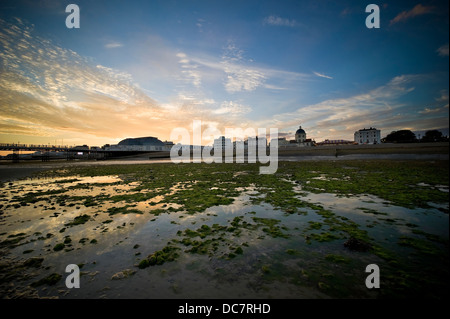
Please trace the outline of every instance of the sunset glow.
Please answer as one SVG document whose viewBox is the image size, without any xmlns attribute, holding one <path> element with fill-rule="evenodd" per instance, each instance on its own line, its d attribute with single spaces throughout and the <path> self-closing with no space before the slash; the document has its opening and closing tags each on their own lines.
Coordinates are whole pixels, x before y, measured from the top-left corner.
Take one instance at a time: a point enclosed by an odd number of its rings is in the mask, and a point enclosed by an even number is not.
<svg viewBox="0 0 450 319">
<path fill-rule="evenodd" d="M 168 139 L 173 128 L 184 127 L 191 131 L 193 120 L 201 120 L 205 127 L 216 127 L 223 132 L 226 127 L 276 127 L 281 135 L 292 137 L 299 124 L 307 130 L 308 136 L 318 141 L 326 139 L 352 139 L 354 132 L 364 127 L 374 126 L 381 130 L 384 137 L 393 130 L 406 129 L 421 131 L 435 129 L 448 130 L 449 100 L 448 1 L 430 1 L 418 4 L 408 1 L 380 3 L 381 29 L 367 29 L 364 23 L 367 16 L 364 3 L 357 1 L 143 1 L 75 1 L 80 8 L 81 28 L 69 29 L 65 26 L 66 6 L 72 1 L 7 1 L 0 2 L 0 143 L 78 144 L 99 145 L 116 142 L 128 137 L 155 136 L 162 140 Z"/>
</svg>

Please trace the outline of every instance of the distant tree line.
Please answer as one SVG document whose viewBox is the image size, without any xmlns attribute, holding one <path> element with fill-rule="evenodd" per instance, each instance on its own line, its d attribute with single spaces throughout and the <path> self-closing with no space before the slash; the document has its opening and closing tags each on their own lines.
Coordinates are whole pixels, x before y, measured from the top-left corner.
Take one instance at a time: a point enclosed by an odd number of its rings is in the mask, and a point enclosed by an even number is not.
<svg viewBox="0 0 450 319">
<path fill-rule="evenodd" d="M 401 130 L 397 131 L 393 131 L 380 141 L 384 143 L 407 143 L 430 142 L 448 142 L 449 140 L 448 136 L 443 136 L 442 132 L 435 130 L 430 130 L 425 133 L 424 136 L 419 139 L 416 136 L 412 131 L 408 130 Z"/>
</svg>

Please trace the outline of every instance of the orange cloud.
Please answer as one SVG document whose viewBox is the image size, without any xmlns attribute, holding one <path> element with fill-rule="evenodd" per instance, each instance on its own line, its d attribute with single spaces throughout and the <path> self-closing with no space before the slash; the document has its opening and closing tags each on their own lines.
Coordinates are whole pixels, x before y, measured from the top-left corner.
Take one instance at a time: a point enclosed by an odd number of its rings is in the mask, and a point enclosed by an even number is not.
<svg viewBox="0 0 450 319">
<path fill-rule="evenodd" d="M 399 22 L 402 22 L 414 17 L 425 14 L 430 13 L 433 11 L 434 7 L 430 6 L 424 6 L 421 4 L 417 4 L 415 7 L 408 11 L 404 11 L 398 14 L 395 18 L 390 21 L 390 25 L 392 25 Z"/>
</svg>

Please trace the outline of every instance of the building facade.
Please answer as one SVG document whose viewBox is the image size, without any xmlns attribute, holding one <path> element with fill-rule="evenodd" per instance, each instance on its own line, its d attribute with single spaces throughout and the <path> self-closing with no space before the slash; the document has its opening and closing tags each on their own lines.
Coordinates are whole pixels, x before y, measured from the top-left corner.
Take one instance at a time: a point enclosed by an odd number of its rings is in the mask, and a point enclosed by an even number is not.
<svg viewBox="0 0 450 319">
<path fill-rule="evenodd" d="M 214 152 L 221 150 L 223 152 L 228 148 L 233 149 L 233 145 L 230 138 L 226 138 L 223 136 L 220 137 L 214 140 L 213 149 L 214 147 Z"/>
<path fill-rule="evenodd" d="M 308 139 L 305 131 L 300 125 L 299 128 L 295 133 L 295 139 L 291 140 L 288 140 L 284 137 L 281 138 L 277 138 L 278 146 L 278 148 L 294 148 L 298 147 L 315 146 L 315 141 L 311 140 L 313 139 Z"/>
<path fill-rule="evenodd" d="M 307 146 L 313 146 L 313 142 L 311 139 L 307 139 L 305 130 L 300 126 L 299 125 L 299 129 L 296 131 L 295 136 L 295 140 L 290 142 L 292 142 L 298 146 L 302 147 Z"/>
<path fill-rule="evenodd" d="M 375 128 L 370 127 L 369 129 L 364 128 L 359 130 L 354 133 L 354 141 L 359 144 L 380 144 L 381 142 L 381 131 Z"/>
<path fill-rule="evenodd" d="M 169 151 L 173 145 L 173 143 L 168 141 L 164 142 L 160 141 L 157 137 L 141 137 L 139 138 L 128 138 L 121 141 L 117 144 L 111 145 L 106 144 L 103 148 L 106 150 L 114 151 L 137 152 L 144 152 L 165 151 Z"/>
<path fill-rule="evenodd" d="M 267 146 L 267 139 L 264 137 L 260 137 L 256 136 L 258 137 L 248 137 L 247 142 L 247 149 L 250 151 L 256 151 L 258 148 L 258 144 L 260 143 L 265 149 Z"/>
<path fill-rule="evenodd" d="M 296 132 L 295 135 L 295 141 L 298 143 L 304 143 L 306 139 L 306 133 L 302 128 L 300 125 L 299 128 Z"/>
</svg>

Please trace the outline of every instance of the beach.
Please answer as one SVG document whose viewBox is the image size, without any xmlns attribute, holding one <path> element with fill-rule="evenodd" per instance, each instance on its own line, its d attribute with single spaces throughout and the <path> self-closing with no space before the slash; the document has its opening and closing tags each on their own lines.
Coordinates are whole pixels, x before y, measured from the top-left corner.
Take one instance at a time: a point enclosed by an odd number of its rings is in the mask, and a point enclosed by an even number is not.
<svg viewBox="0 0 450 319">
<path fill-rule="evenodd" d="M 448 274 L 448 159 L 411 159 L 408 154 L 407 159 L 351 159 L 329 156 L 324 160 L 280 161 L 276 175 L 259 175 L 257 164 L 209 164 L 195 163 L 173 164 L 168 161 L 125 161 L 29 163 L 9 164 L 2 167 L 3 172 L 11 169 L 10 179 L 17 179 L 2 185 L 0 197 L 0 268 L 0 294 L 2 298 L 305 298 L 403 298 L 423 296 L 434 299 L 445 298 Z M 383 289 L 367 289 L 365 267 L 374 263 L 381 268 Z M 82 275 L 79 289 L 70 289 L 65 284 L 65 267 L 70 264 L 78 265 Z M 33 178 L 23 178 L 30 173 Z"/>
</svg>

